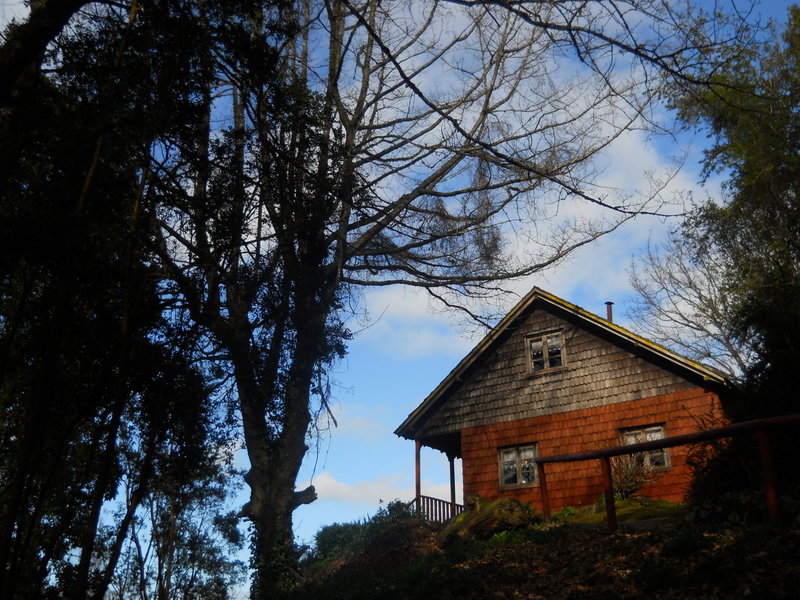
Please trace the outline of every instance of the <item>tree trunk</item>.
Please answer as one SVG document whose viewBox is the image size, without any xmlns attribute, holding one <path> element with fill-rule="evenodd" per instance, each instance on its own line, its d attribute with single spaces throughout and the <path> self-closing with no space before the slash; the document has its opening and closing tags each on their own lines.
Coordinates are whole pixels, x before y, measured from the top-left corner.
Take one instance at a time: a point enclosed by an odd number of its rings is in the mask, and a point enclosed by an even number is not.
<svg viewBox="0 0 800 600">
<path fill-rule="evenodd" d="M 242 515 L 251 520 L 256 531 L 254 552 L 256 573 L 253 592 L 253 599 L 274 598 L 290 586 L 295 576 L 296 560 L 292 522 L 293 511 L 299 506 L 313 502 L 317 497 L 313 485 L 301 491 L 294 491 L 297 476 L 303 459 L 308 449 L 305 440 L 311 421 L 310 392 L 316 366 L 324 352 L 327 334 L 325 326 L 329 309 L 328 302 L 316 300 L 321 296 L 300 288 L 294 303 L 297 323 L 295 343 L 291 352 L 288 378 L 283 395 L 284 412 L 281 434 L 271 441 L 265 434 L 265 416 L 264 408 L 271 400 L 240 386 L 246 378 L 237 378 L 246 444 L 252 466 L 245 479 L 251 489 L 251 499 L 242 510 Z"/>
<path fill-rule="evenodd" d="M 77 600 L 88 597 L 90 593 L 90 572 L 97 536 L 101 512 L 108 491 L 114 476 L 114 468 L 117 460 L 118 440 L 126 399 L 121 390 L 112 411 L 101 462 L 98 466 L 99 473 L 91 493 L 91 502 L 89 516 L 81 537 L 80 545 L 81 551 L 80 558 L 76 571 L 75 587 L 72 596 Z"/>
</svg>

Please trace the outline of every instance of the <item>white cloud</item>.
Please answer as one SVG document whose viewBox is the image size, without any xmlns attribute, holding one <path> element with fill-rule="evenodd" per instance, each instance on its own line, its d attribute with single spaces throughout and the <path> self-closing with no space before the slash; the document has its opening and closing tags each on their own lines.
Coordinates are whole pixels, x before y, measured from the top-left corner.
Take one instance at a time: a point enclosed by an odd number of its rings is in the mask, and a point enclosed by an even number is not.
<svg viewBox="0 0 800 600">
<path fill-rule="evenodd" d="M 453 316 L 434 309 L 425 291 L 402 286 L 393 286 L 365 294 L 368 322 L 364 329 L 359 332 L 358 339 L 366 343 L 374 343 L 376 351 L 389 354 L 396 358 L 417 359 L 427 356 L 438 355 L 458 357 L 469 351 L 474 341 L 453 326 Z"/>
<path fill-rule="evenodd" d="M 0 29 L 4 28 L 9 23 L 14 19 L 19 20 L 17 21 L 26 19 L 29 13 L 29 9 L 23 0 L 0 0 Z"/>
<path fill-rule="evenodd" d="M 414 494 L 413 486 L 409 486 L 404 480 L 408 479 L 401 474 L 394 474 L 381 476 L 376 479 L 349 484 L 339 480 L 329 471 L 324 471 L 311 481 L 297 487 L 301 489 L 312 483 L 315 487 L 320 501 L 336 501 L 377 507 L 380 501 L 389 501 L 397 498 L 410 500 Z"/>
<path fill-rule="evenodd" d="M 432 321 L 433 317 L 430 312 L 428 298 L 424 291 L 404 286 L 391 286 L 368 292 L 365 296 L 368 310 L 374 318 L 379 315 L 391 318 L 409 318 L 419 321 Z"/>
<path fill-rule="evenodd" d="M 615 317 L 622 317 L 621 309 L 625 300 L 632 294 L 628 273 L 631 261 L 644 252 L 649 241 L 657 242 L 666 238 L 668 233 L 680 225 L 680 217 L 668 219 L 644 215 L 628 221 L 617 230 L 586 247 L 579 249 L 567 260 L 556 267 L 526 281 L 522 288 L 538 285 L 570 301 L 580 304 L 589 311 L 603 315 L 605 310 L 603 302 L 607 300 L 616 301 L 618 310 Z M 651 185 L 647 175 L 664 178 L 674 166 L 670 158 L 660 151 L 657 144 L 638 131 L 630 131 L 621 136 L 606 152 L 604 158 L 606 166 L 597 182 L 603 188 L 631 194 L 647 194 Z M 713 181 L 704 189 L 698 183 L 697 154 L 688 158 L 686 163 L 661 192 L 663 199 L 675 201 L 675 205 L 663 207 L 663 212 L 678 214 L 688 208 L 680 202 L 691 194 L 696 199 L 704 199 L 709 193 L 719 195 L 718 186 Z M 578 211 L 586 216 L 599 215 L 608 210 L 598 206 L 577 204 L 567 208 L 569 212 Z M 659 209 L 657 204 L 650 209 Z"/>
<path fill-rule="evenodd" d="M 298 485 L 298 489 L 303 489 L 312 483 L 315 487 L 319 503 L 335 501 L 354 505 L 358 507 L 367 506 L 376 509 L 381 502 L 385 503 L 398 499 L 404 501 L 409 501 L 414 498 L 415 493 L 414 486 L 408 475 L 398 473 L 383 475 L 371 480 L 363 480 L 352 483 L 347 483 L 336 478 L 334 474 L 329 471 L 323 471 L 311 481 Z M 435 482 L 424 478 L 422 482 L 422 495 L 445 499 L 450 497 L 449 482 Z"/>
</svg>

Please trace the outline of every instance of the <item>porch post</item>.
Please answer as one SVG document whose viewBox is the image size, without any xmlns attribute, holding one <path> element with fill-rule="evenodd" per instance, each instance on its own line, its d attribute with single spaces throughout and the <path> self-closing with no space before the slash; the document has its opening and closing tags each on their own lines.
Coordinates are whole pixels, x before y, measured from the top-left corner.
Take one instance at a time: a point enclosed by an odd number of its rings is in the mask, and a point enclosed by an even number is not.
<svg viewBox="0 0 800 600">
<path fill-rule="evenodd" d="M 415 492 L 416 494 L 415 499 L 418 513 L 421 509 L 420 503 L 421 491 L 421 454 L 422 442 L 419 440 L 415 440 Z"/>
<path fill-rule="evenodd" d="M 456 508 L 456 498 L 455 477 L 454 456 L 448 455 L 449 465 L 450 487 L 450 493 L 451 497 L 450 506 L 450 516 L 451 518 L 455 516 Z"/>
</svg>

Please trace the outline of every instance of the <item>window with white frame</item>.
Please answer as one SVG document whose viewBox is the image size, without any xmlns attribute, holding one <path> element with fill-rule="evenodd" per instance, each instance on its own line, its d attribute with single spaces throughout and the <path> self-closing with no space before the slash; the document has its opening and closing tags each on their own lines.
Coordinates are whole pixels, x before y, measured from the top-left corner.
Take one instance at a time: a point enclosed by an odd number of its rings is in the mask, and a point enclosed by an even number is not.
<svg viewBox="0 0 800 600">
<path fill-rule="evenodd" d="M 659 424 L 622 430 L 622 441 L 623 445 L 627 445 L 663 439 L 665 436 L 663 425 Z M 635 454 L 638 463 L 644 468 L 656 470 L 662 470 L 670 468 L 670 458 L 668 449 L 656 449 Z"/>
<path fill-rule="evenodd" d="M 561 331 L 554 331 L 541 334 L 532 335 L 527 338 L 527 342 L 529 355 L 530 367 L 534 373 L 557 368 L 565 365 L 565 356 L 563 346 L 563 336 Z"/>
<path fill-rule="evenodd" d="M 537 483 L 536 465 L 534 460 L 536 456 L 536 444 L 527 444 L 518 446 L 499 449 L 499 476 L 501 489 L 532 486 Z"/>
</svg>

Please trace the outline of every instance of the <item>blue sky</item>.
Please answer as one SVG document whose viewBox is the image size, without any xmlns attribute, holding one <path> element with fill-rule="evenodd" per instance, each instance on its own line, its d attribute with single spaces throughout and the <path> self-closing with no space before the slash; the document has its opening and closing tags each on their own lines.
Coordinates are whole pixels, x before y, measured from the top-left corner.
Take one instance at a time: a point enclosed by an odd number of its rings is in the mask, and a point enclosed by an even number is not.
<svg viewBox="0 0 800 600">
<path fill-rule="evenodd" d="M 348 356 L 335 368 L 332 410 L 339 425 L 323 435 L 306 459 L 298 483 L 299 489 L 312 482 L 317 488 L 319 500 L 295 511 L 295 529 L 300 542 L 310 542 L 320 526 L 336 522 L 346 522 L 372 515 L 381 504 L 396 499 L 411 500 L 414 493 L 414 443 L 396 437 L 392 432 L 478 341 L 483 333 L 458 322 L 452 314 L 432 311 L 423 293 L 409 289 L 387 288 L 370 292 L 364 297 L 369 316 L 366 322 L 352 323 L 352 330 L 361 330 L 350 345 Z M 648 241 L 660 241 L 677 222 L 650 217 L 639 217 L 590 247 L 583 248 L 556 269 L 509 285 L 521 298 L 534 284 L 598 314 L 604 314 L 607 299 L 615 302 L 615 321 L 626 325 L 625 307 L 631 294 L 627 271 L 632 260 L 646 248 Z M 670 158 L 688 149 L 690 158 L 670 188 L 677 193 L 691 190 L 696 199 L 720 194 L 714 182 L 705 189 L 696 185 L 703 139 L 683 138 L 678 144 L 664 139 L 649 140 L 641 133 L 631 133 L 618 140 L 605 157 L 605 169 L 601 176 L 608 185 L 630 189 L 644 186 L 644 172 L 668 169 Z M 422 455 L 423 494 L 445 498 L 449 497 L 448 466 L 444 455 L 427 448 Z M 12 17 L 25 15 L 22 0 L 0 0 L 0 26 Z M 781 17 L 790 3 L 783 0 L 765 1 L 761 10 L 765 15 Z M 457 462 L 458 490 L 460 499 L 460 466 Z M 514 298 L 508 298 L 506 309 L 513 307 Z"/>
</svg>

